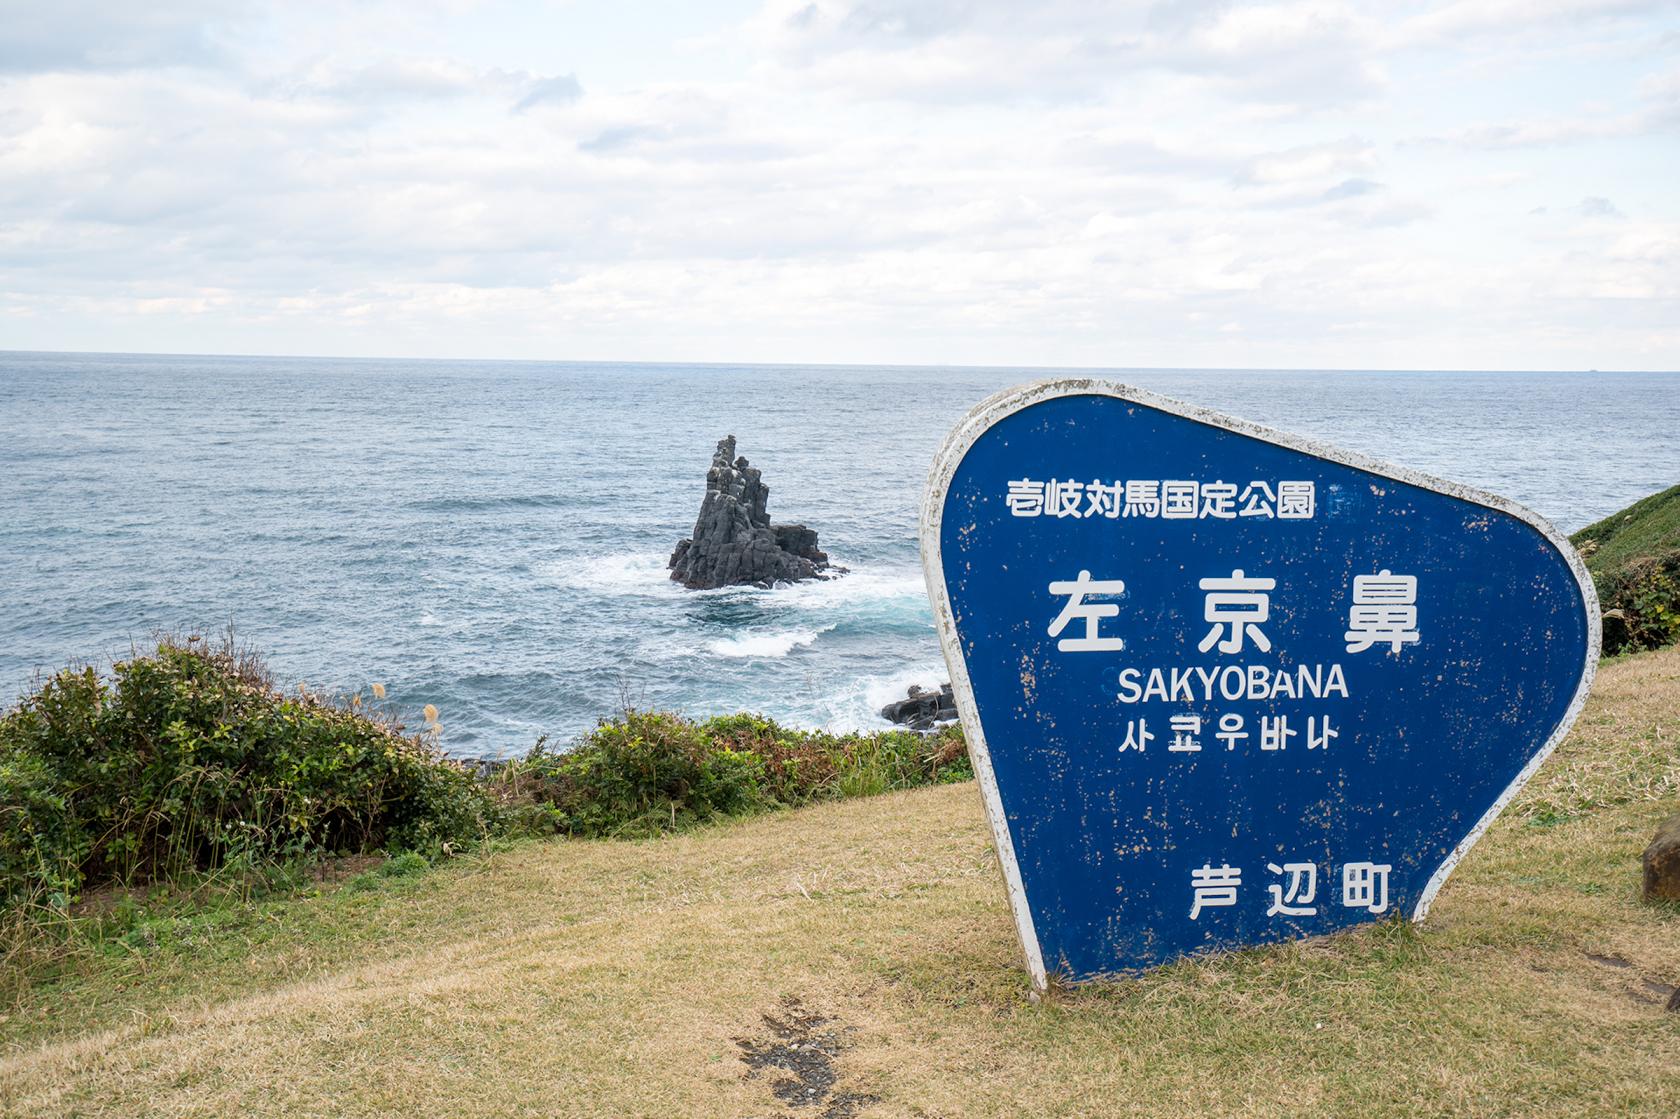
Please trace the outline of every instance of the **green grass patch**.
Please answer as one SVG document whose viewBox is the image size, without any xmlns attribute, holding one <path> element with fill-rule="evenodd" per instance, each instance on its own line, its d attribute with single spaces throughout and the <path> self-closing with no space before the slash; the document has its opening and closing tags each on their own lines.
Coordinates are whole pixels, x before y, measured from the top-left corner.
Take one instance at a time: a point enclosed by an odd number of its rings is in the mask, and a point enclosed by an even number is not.
<svg viewBox="0 0 1680 1119">
<path fill-rule="evenodd" d="M 1589 568 L 1595 572 L 1616 570 L 1632 561 L 1680 549 L 1680 484 L 1651 495 L 1616 513 L 1573 534 L 1571 540 L 1583 554 Z"/>
<path fill-rule="evenodd" d="M 1661 647 L 1680 640 L 1680 484 L 1645 498 L 1621 511 L 1574 534 L 1571 539 L 1583 557 L 1594 581 L 1604 614 L 1603 646 L 1606 654 Z"/>
</svg>

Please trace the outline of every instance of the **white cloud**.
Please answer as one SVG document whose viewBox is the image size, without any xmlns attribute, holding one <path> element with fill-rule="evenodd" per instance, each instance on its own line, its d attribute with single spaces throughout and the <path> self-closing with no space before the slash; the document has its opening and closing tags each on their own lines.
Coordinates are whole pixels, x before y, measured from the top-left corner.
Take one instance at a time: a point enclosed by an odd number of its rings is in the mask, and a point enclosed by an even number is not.
<svg viewBox="0 0 1680 1119">
<path fill-rule="evenodd" d="M 747 28 L 772 62 L 804 82 L 846 89 L 865 97 L 957 102 L 1025 101 L 1039 103 L 1122 95 L 1138 83 L 1184 76 L 1254 101 L 1305 111 L 1314 106 L 1365 99 L 1383 87 L 1382 69 L 1364 48 L 1371 30 L 1366 20 L 1345 4 L 1312 2 L 1257 5 L 1197 2 L 1116 4 L 1061 0 L 1025 5 L 1006 0 L 960 3 L 881 3 L 847 0 L 773 0 Z"/>
<path fill-rule="evenodd" d="M 97 0 L 4 0 L 0 7 L 0 74 L 57 71 L 116 71 L 161 67 L 222 65 L 229 60 L 224 36 L 253 18 L 255 4 L 212 0 L 148 0 L 142 3 L 102 3 Z"/>
<path fill-rule="evenodd" d="M 582 96 L 582 88 L 573 73 L 551 77 L 531 80 L 520 99 L 513 107 L 514 113 L 522 113 L 543 105 L 568 104 L 577 100 Z"/>
<path fill-rule="evenodd" d="M 449 1 L 338 13 L 325 7 L 111 7 L 42 22 L 0 53 L 0 346 L 730 360 L 887 360 L 1041 364 L 1553 366 L 1590 352 L 1592 365 L 1676 365 L 1675 236 L 1680 200 L 1647 185 L 1680 116 L 1680 74 L 1660 49 L 1671 4 L 1378 6 L 1343 3 L 771 2 L 746 22 L 662 46 L 653 22 L 584 0 L 550 11 Z M 604 41 L 672 51 L 668 76 L 625 81 Z M 1481 32 L 1505 18 L 1527 46 Z"/>
<path fill-rule="evenodd" d="M 1675 13 L 1675 0 L 1455 0 L 1449 3 L 1430 6 L 1398 24 L 1393 35 L 1394 42 L 1409 45 L 1455 45 L 1469 38 L 1486 35 L 1508 37 L 1517 34 L 1563 28 L 1567 34 L 1624 21 Z"/>
</svg>

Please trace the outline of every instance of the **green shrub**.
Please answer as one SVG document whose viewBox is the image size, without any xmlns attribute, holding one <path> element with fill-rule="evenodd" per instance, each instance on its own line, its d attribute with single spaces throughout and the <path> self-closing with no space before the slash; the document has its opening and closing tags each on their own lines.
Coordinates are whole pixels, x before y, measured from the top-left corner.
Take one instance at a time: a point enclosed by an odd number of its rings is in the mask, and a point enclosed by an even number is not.
<svg viewBox="0 0 1680 1119">
<path fill-rule="evenodd" d="M 788 806 L 804 804 L 819 798 L 838 778 L 838 759 L 819 734 L 790 730 L 760 715 L 742 713 L 716 717 L 701 723 L 700 732 L 718 748 L 748 753 L 760 759 L 763 797 L 770 804 Z"/>
<path fill-rule="evenodd" d="M 567 753 L 553 752 L 540 742 L 529 756 L 504 768 L 500 780 L 518 799 L 545 806 L 556 830 L 584 836 L 644 836 L 758 806 L 762 767 L 757 757 L 747 752 L 713 749 L 695 724 L 671 713 L 632 712 L 617 720 L 605 721 Z"/>
<path fill-rule="evenodd" d="M 1680 484 L 1653 494 L 1571 536 L 1594 580 L 1604 614 L 1603 652 L 1611 654 L 1665 646 L 1680 640 Z"/>
<path fill-rule="evenodd" d="M 0 719 L 0 906 L 30 897 L 64 904 L 86 887 L 167 877 L 241 861 L 251 865 L 318 853 L 382 848 L 444 852 L 478 841 L 492 825 L 493 802 L 465 770 L 443 759 L 384 715 L 346 708 L 306 694 L 290 697 L 277 692 L 258 661 L 233 649 L 190 640 L 163 640 L 153 653 L 116 664 L 108 681 L 90 669 L 62 671 Z"/>
<path fill-rule="evenodd" d="M 0 755 L 0 905 L 15 894 L 30 893 L 56 909 L 63 909 L 74 895 L 80 880 L 78 869 L 92 842 L 76 824 L 67 799 L 48 766 L 39 757 Z"/>
<path fill-rule="evenodd" d="M 530 754 L 483 780 L 438 754 L 383 713 L 304 694 L 281 694 L 256 658 L 194 639 L 161 641 L 153 652 L 115 665 L 108 679 L 88 668 L 60 672 L 0 718 L 0 910 L 27 902 L 61 911 L 89 887 L 166 880 L 190 881 L 208 872 L 255 876 L 325 853 L 393 852 L 377 877 L 417 873 L 434 857 L 474 844 L 494 833 L 648 837 L 728 816 L 971 777 L 960 730 L 925 736 L 905 731 L 840 735 L 787 728 L 759 715 L 737 714 L 696 722 L 671 713 L 633 711 L 603 722 L 563 753 L 540 741 Z"/>
<path fill-rule="evenodd" d="M 504 767 L 494 779 L 516 828 L 538 834 L 556 832 L 588 837 L 649 836 L 730 815 L 887 791 L 972 777 L 960 732 L 953 729 L 928 737 L 905 731 L 839 735 L 787 728 L 756 714 L 725 715 L 697 723 L 670 713 L 632 711 L 604 722 L 565 752 L 551 751 L 541 742 L 531 754 Z"/>
<path fill-rule="evenodd" d="M 1680 641 L 1680 550 L 1636 559 L 1599 576 L 1596 580 L 1603 610 L 1608 614 L 1604 629 L 1604 651 L 1611 654 L 1624 651 L 1657 648 Z"/>
</svg>

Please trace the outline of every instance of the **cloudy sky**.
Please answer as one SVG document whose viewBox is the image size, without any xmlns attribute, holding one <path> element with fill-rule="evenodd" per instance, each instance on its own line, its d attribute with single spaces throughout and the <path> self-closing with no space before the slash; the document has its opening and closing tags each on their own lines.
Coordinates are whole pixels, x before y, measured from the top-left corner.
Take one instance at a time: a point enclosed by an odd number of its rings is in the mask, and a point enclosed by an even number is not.
<svg viewBox="0 0 1680 1119">
<path fill-rule="evenodd" d="M 1380 368 L 1680 368 L 1680 2 L 1648 0 L 1453 0 L 1443 3 L 803 0 L 690 2 L 405 0 L 395 3 L 0 0 L 0 348 L 639 360 Z"/>
</svg>

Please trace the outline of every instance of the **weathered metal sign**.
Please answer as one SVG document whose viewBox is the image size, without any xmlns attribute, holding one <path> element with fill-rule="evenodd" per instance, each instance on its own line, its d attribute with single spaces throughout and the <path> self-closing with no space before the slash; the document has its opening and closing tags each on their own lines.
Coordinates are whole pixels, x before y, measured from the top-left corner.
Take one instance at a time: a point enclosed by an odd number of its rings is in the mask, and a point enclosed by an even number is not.
<svg viewBox="0 0 1680 1119">
<path fill-rule="evenodd" d="M 1324 934 L 1399 914 L 1421 919 L 1449 872 L 1562 737 L 1583 703 L 1598 655 L 1599 619 L 1591 583 L 1569 543 L 1539 517 L 1502 499 L 1117 385 L 1079 379 L 1012 389 L 981 404 L 950 434 L 931 475 L 923 509 L 922 548 L 929 592 L 1034 983 L 1140 970 L 1186 954 Z"/>
</svg>

